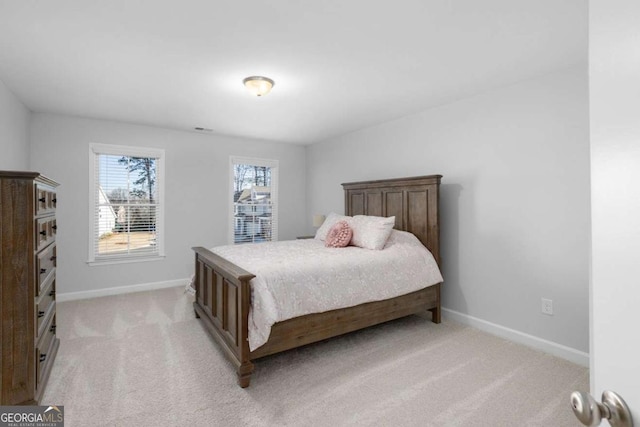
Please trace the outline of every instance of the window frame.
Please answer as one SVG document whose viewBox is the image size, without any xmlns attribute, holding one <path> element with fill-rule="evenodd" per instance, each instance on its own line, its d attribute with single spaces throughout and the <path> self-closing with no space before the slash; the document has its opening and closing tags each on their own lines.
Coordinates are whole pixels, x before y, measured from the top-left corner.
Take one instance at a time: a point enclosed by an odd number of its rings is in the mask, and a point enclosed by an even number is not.
<svg viewBox="0 0 640 427">
<path fill-rule="evenodd" d="M 165 201 L 164 197 L 165 169 L 165 150 L 155 148 L 94 143 L 90 143 L 89 156 L 89 235 L 88 258 L 87 262 L 89 266 L 154 261 L 164 260 L 165 256 L 164 233 L 164 211 Z M 96 197 L 97 193 L 96 182 L 97 173 L 96 166 L 96 157 L 100 155 L 108 155 L 138 157 L 151 157 L 156 158 L 156 193 L 157 197 L 156 220 L 156 229 L 157 233 L 156 242 L 157 254 L 146 254 L 142 255 L 128 254 L 108 255 L 98 256 L 96 249 L 95 213 L 98 201 Z"/>
<path fill-rule="evenodd" d="M 229 161 L 229 175 L 228 198 L 229 202 L 228 215 L 228 244 L 235 245 L 234 198 L 234 165 L 239 164 L 249 164 L 255 166 L 271 168 L 271 184 L 272 216 L 271 241 L 278 241 L 279 200 L 278 199 L 279 175 L 279 161 L 274 159 L 269 159 L 240 156 L 230 156 Z"/>
</svg>

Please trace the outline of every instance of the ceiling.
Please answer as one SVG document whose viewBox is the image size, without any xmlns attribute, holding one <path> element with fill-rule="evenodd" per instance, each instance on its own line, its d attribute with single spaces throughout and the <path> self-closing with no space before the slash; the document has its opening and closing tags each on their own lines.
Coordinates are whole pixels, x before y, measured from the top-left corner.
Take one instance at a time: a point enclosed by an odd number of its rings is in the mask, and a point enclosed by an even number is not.
<svg viewBox="0 0 640 427">
<path fill-rule="evenodd" d="M 18 0 L 0 0 L 0 78 L 33 112 L 51 112 L 188 130 L 198 127 L 210 128 L 216 133 L 304 144 L 316 142 L 569 66 L 587 63 L 587 2 L 583 0 L 333 0 L 312 1 L 290 0 Z M 261 98 L 251 96 L 242 85 L 243 77 L 262 74 L 276 81 L 271 94 Z"/>
</svg>

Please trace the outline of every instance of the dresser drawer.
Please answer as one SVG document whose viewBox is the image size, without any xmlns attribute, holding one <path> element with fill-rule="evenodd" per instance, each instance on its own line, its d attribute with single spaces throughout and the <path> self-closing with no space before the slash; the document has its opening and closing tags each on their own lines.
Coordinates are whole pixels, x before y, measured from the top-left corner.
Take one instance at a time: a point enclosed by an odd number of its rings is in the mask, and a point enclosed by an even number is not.
<svg viewBox="0 0 640 427">
<path fill-rule="evenodd" d="M 40 295 L 44 287 L 55 273 L 55 269 L 57 264 L 57 249 L 55 244 L 52 244 L 37 255 L 36 264 L 36 273 L 37 279 L 36 296 Z"/>
<path fill-rule="evenodd" d="M 57 196 L 55 190 L 43 185 L 36 184 L 36 200 L 35 207 L 36 215 L 40 215 L 48 213 L 55 212 L 56 207 L 57 203 Z"/>
<path fill-rule="evenodd" d="M 55 217 L 47 217 L 41 218 L 35 220 L 36 251 L 45 247 L 49 244 L 54 241 L 57 233 L 57 223 Z"/>
<path fill-rule="evenodd" d="M 43 375 L 47 370 L 48 366 L 53 360 L 55 348 L 54 346 L 56 339 L 55 340 L 56 330 L 56 320 L 55 315 L 50 320 L 43 335 L 40 339 L 36 348 L 35 356 L 36 358 L 35 362 L 36 368 L 36 389 L 43 379 Z"/>
<path fill-rule="evenodd" d="M 41 337 L 43 334 L 45 326 L 49 323 L 51 317 L 55 315 L 55 299 L 56 285 L 55 274 L 44 284 L 42 293 L 36 301 L 35 310 L 37 322 L 37 338 Z"/>
</svg>

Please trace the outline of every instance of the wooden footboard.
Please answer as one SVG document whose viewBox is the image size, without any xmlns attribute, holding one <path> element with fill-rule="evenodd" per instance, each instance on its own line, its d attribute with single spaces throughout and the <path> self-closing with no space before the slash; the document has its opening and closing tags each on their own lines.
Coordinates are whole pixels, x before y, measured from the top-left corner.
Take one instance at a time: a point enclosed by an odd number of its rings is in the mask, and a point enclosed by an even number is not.
<svg viewBox="0 0 640 427">
<path fill-rule="evenodd" d="M 223 258 L 202 247 L 194 247 L 195 255 L 195 273 L 196 299 L 194 303 L 195 315 L 201 319 L 213 337 L 236 367 L 239 385 L 244 388 L 248 386 L 254 367 L 250 360 L 250 353 L 247 339 L 248 335 L 248 317 L 251 298 L 249 282 L 255 276 Z"/>
</svg>

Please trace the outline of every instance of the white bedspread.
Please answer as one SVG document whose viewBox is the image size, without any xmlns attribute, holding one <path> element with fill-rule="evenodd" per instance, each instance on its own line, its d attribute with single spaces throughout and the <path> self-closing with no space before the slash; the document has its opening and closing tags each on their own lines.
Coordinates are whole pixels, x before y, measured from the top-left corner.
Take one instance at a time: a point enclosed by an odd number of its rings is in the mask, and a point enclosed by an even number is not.
<svg viewBox="0 0 640 427">
<path fill-rule="evenodd" d="M 395 297 L 416 291 L 443 281 L 440 271 L 431 253 L 410 233 L 394 230 L 383 250 L 377 251 L 350 246 L 345 248 L 326 248 L 323 241 L 313 239 L 224 246 L 213 248 L 214 252 L 257 276 L 250 282 L 252 289 L 252 301 L 249 316 L 249 345 L 251 352 L 267 342 L 272 325 L 277 322 L 312 313 L 317 313 Z"/>
</svg>

